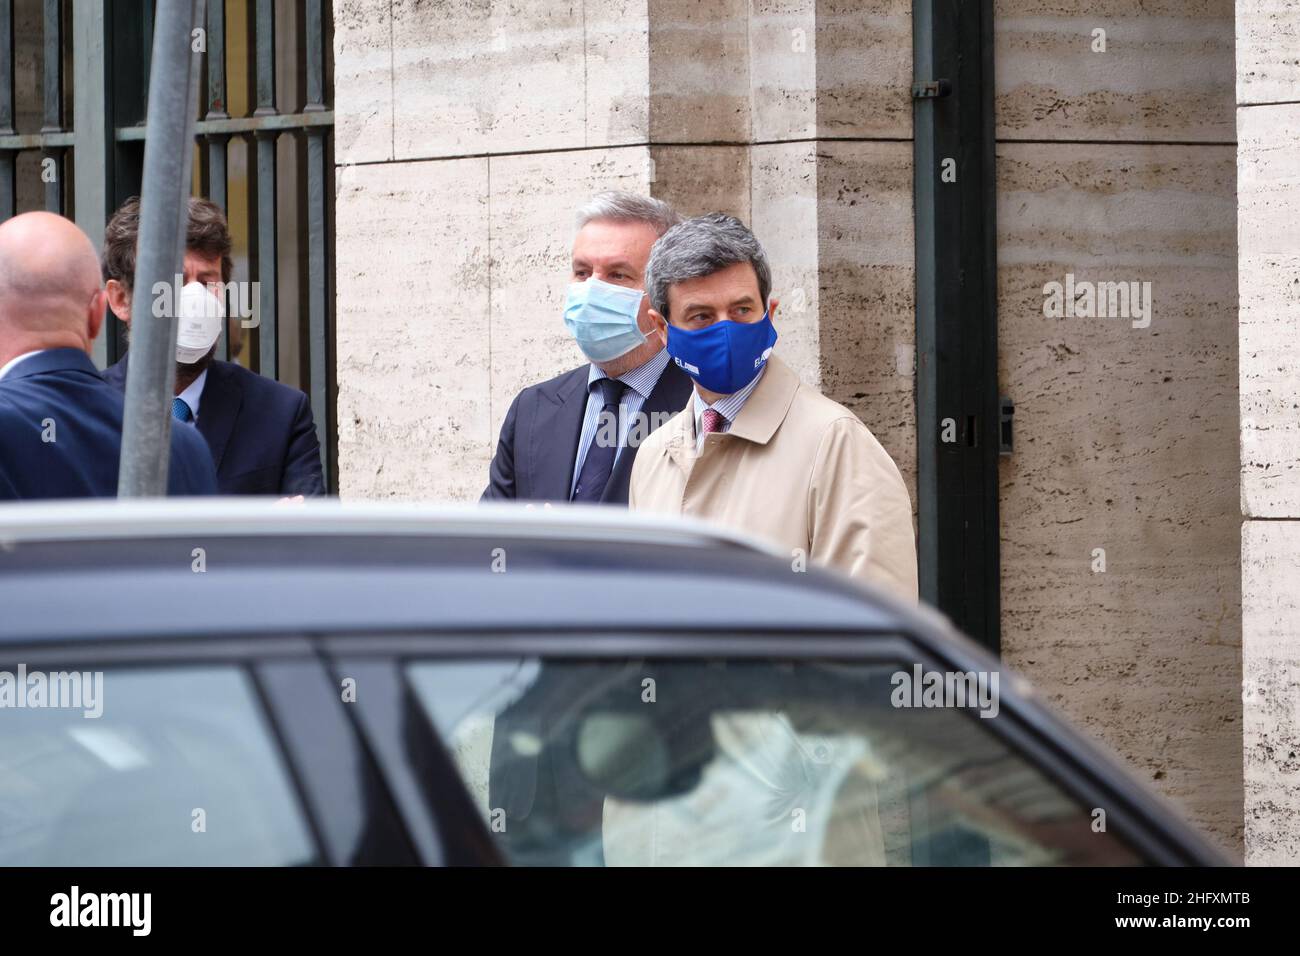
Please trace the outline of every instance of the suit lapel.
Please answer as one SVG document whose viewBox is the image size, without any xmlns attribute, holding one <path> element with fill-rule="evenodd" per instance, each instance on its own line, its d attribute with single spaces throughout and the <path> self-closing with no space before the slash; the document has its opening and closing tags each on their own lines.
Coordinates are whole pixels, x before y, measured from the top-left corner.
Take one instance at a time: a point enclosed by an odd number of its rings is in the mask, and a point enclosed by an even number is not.
<svg viewBox="0 0 1300 956">
<path fill-rule="evenodd" d="M 242 389 L 224 362 L 214 361 L 210 367 L 201 397 L 197 427 L 209 445 L 215 466 L 219 472 L 226 447 L 242 404 Z"/>
<path fill-rule="evenodd" d="M 534 463 L 532 488 L 529 497 L 542 500 L 565 501 L 569 500 L 575 459 L 587 402 L 587 370 L 585 366 L 564 379 L 553 393 L 540 392 L 535 425 L 530 431 L 531 456 Z"/>
<path fill-rule="evenodd" d="M 654 423 L 655 415 L 676 414 L 685 406 L 693 388 L 692 380 L 671 360 L 664 369 L 640 411 L 649 423 Z M 602 502 L 618 496 L 625 501 L 630 483 L 630 473 L 635 461 L 637 448 L 630 445 L 619 454 L 602 497 Z M 649 433 L 642 433 L 642 440 Z"/>
</svg>

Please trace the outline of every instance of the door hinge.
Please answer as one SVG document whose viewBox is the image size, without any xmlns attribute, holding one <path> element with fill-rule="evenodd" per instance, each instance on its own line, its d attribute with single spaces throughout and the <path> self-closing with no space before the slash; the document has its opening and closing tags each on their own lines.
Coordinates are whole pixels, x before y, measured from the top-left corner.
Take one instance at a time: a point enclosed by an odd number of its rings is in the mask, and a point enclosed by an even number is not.
<svg viewBox="0 0 1300 956">
<path fill-rule="evenodd" d="M 951 91 L 951 84 L 949 80 L 941 79 L 937 80 L 914 83 L 912 87 L 912 98 L 917 99 L 942 98 L 948 95 Z"/>
<path fill-rule="evenodd" d="M 1013 451 L 1013 419 L 1015 411 L 1014 401 L 1009 397 L 1003 395 L 999 400 L 999 456 L 1010 456 Z"/>
</svg>

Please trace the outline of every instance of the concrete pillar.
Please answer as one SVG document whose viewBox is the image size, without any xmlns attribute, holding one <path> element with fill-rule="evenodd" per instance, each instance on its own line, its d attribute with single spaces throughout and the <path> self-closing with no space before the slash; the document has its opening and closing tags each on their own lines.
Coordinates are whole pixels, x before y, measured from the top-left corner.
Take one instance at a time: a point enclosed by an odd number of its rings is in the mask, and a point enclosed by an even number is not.
<svg viewBox="0 0 1300 956">
<path fill-rule="evenodd" d="M 1056 707 L 1121 753 L 1138 775 L 1173 799 L 1226 850 L 1240 854 L 1242 835 L 1239 585 L 1235 507 L 1237 494 L 1234 137 L 1231 99 L 1234 25 L 1232 0 L 1097 3 L 1086 0 L 1000 0 L 995 4 L 1000 380 L 1015 403 L 1015 453 L 1001 464 L 1003 647 L 1005 658 L 1028 675 Z M 1081 281 L 1150 281 L 1155 309 L 1147 329 L 1126 318 L 1046 318 L 1044 286 L 1069 274 Z"/>
<path fill-rule="evenodd" d="M 1300 860 L 1300 617 L 1297 584 L 1300 577 L 1300 363 L 1295 347 L 1296 328 L 1300 321 L 1300 107 L 1294 102 L 1300 85 L 1300 3 L 1271 0 L 1238 0 L 1237 9 L 1237 163 L 1240 314 L 1240 384 L 1242 640 L 1246 861 L 1258 865 L 1296 865 Z"/>
</svg>

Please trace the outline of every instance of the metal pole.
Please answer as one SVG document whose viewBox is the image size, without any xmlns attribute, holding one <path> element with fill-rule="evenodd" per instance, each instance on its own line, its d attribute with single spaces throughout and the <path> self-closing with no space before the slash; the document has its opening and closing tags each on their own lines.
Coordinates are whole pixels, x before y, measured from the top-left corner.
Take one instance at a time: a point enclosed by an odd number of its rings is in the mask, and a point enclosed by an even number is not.
<svg viewBox="0 0 1300 956">
<path fill-rule="evenodd" d="M 993 0 L 914 0 L 914 165 L 917 352 L 917 436 L 921 598 L 947 614 L 960 629 L 996 653 L 1000 646 L 999 436 L 1001 429 L 997 367 L 996 183 L 993 97 Z"/>
<path fill-rule="evenodd" d="M 119 497 L 165 496 L 167 485 L 177 329 L 174 306 L 177 295 L 174 276 L 181 272 L 188 212 L 201 54 L 192 52 L 192 31 L 203 27 L 205 0 L 177 1 L 158 4 L 153 37 L 136 272 L 132 299 L 131 354 L 126 386 L 125 413 L 119 477 Z M 166 299 L 166 315 L 161 321 L 153 315 L 156 285 Z"/>
<path fill-rule="evenodd" d="M 263 126 L 254 137 L 256 144 L 256 226 L 257 278 L 259 291 L 258 360 L 256 371 L 271 378 L 279 378 L 278 348 L 277 167 L 277 139 L 279 131 Z M 273 0 L 257 0 L 255 28 L 257 105 L 253 117 L 272 117 L 277 116 L 275 72 L 275 5 Z"/>
<path fill-rule="evenodd" d="M 44 54 L 43 85 L 44 111 L 42 133 L 63 132 L 63 82 L 62 5 L 60 0 L 45 0 L 43 32 Z M 45 209 L 60 214 L 64 213 L 64 162 L 65 150 L 59 146 L 44 150 L 44 158 L 55 160 L 55 176 L 45 184 Z"/>
<path fill-rule="evenodd" d="M 73 146 L 70 167 L 76 188 L 74 201 L 75 221 L 91 240 L 97 253 L 102 252 L 104 231 L 109 218 L 115 153 L 113 149 L 111 87 L 109 83 L 106 4 L 74 3 L 72 7 L 73 67 Z M 102 368 L 116 360 L 114 317 L 109 311 L 100 335 L 93 345 L 93 360 Z"/>
<path fill-rule="evenodd" d="M 14 99 L 14 40 L 12 0 L 0 0 L 0 136 L 14 135 L 15 104 Z M 17 150 L 0 150 L 0 222 L 15 215 L 17 207 L 16 184 L 16 166 Z"/>
</svg>

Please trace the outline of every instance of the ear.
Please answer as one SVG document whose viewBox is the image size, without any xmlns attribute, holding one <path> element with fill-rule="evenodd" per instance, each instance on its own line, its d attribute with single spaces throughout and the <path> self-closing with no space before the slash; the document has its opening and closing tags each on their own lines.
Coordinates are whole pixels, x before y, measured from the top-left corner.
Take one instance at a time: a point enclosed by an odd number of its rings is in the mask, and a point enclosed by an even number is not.
<svg viewBox="0 0 1300 956">
<path fill-rule="evenodd" d="M 108 298 L 106 290 L 101 289 L 95 293 L 91 300 L 87 317 L 87 324 L 88 340 L 92 342 L 96 340 L 102 328 Z"/>
<path fill-rule="evenodd" d="M 108 306 L 119 319 L 129 326 L 131 315 L 131 294 L 121 282 L 115 279 L 109 279 L 104 290 L 106 294 Z"/>
<path fill-rule="evenodd" d="M 768 314 L 769 320 L 774 322 L 779 305 L 779 300 L 774 297 L 769 298 Z"/>
<path fill-rule="evenodd" d="M 654 332 L 658 337 L 663 347 L 667 347 L 667 331 L 668 325 L 667 321 L 663 316 L 653 309 L 649 309 L 648 314 L 654 326 Z"/>
</svg>

